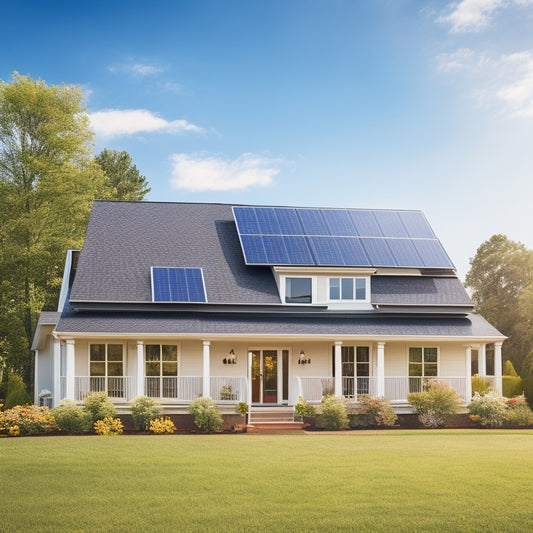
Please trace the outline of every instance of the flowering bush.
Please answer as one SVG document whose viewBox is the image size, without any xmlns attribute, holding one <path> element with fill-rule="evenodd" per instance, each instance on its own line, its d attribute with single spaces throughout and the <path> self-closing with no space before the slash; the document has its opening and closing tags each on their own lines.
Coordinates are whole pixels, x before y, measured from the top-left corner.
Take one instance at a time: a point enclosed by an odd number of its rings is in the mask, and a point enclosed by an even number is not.
<svg viewBox="0 0 533 533">
<path fill-rule="evenodd" d="M 490 381 L 486 378 L 478 374 L 474 374 L 471 379 L 472 387 L 472 394 L 478 393 L 479 395 L 483 395 L 490 390 Z"/>
<path fill-rule="evenodd" d="M 130 403 L 131 407 L 131 414 L 134 426 L 137 431 L 145 431 L 149 429 L 150 422 L 160 416 L 161 410 L 159 402 L 151 398 L 144 396 L 138 396 Z"/>
<path fill-rule="evenodd" d="M 322 399 L 321 413 L 317 423 L 318 426 L 326 429 L 335 431 L 348 429 L 349 425 L 349 422 L 346 405 L 344 397 L 340 396 L 327 396 Z"/>
<path fill-rule="evenodd" d="M 0 435 L 7 435 L 11 436 L 36 434 L 54 431 L 58 430 L 55 420 L 48 407 L 39 407 L 32 405 L 26 405 L 24 406 L 16 406 L 0 413 Z"/>
<path fill-rule="evenodd" d="M 162 434 L 166 433 L 173 434 L 176 428 L 170 417 L 166 416 L 167 417 L 159 417 L 149 421 L 149 428 L 152 433 L 157 434 Z"/>
<path fill-rule="evenodd" d="M 223 419 L 216 405 L 212 399 L 208 398 L 198 398 L 191 403 L 189 409 L 190 413 L 194 416 L 194 422 L 200 431 L 205 432 L 214 432 L 220 429 L 223 424 Z"/>
<path fill-rule="evenodd" d="M 506 419 L 507 411 L 507 400 L 501 396 L 497 391 L 490 391 L 483 395 L 476 392 L 473 397 L 469 407 L 470 418 L 483 426 L 490 427 L 498 427 L 502 426 Z"/>
<path fill-rule="evenodd" d="M 407 400 L 413 407 L 416 414 L 418 414 L 419 421 L 426 427 L 444 427 L 449 416 L 457 413 L 461 407 L 461 399 L 455 390 L 446 383 L 435 380 L 429 382 L 424 391 L 417 393 L 412 393 L 408 394 Z"/>
<path fill-rule="evenodd" d="M 300 416 L 312 417 L 316 416 L 316 409 L 313 405 L 308 405 L 303 397 L 299 395 L 298 403 L 294 406 L 296 414 Z"/>
<path fill-rule="evenodd" d="M 358 425 L 366 427 L 371 426 L 394 426 L 398 418 L 393 409 L 389 401 L 382 397 L 376 397 L 369 395 L 359 395 L 357 400 L 358 404 L 355 410 L 355 415 Z"/>
<path fill-rule="evenodd" d="M 522 395 L 507 400 L 507 405 L 506 422 L 515 426 L 525 426 L 533 424 L 533 411 L 529 407 L 524 396 Z"/>
<path fill-rule="evenodd" d="M 108 436 L 119 435 L 123 433 L 123 425 L 120 418 L 105 417 L 103 420 L 98 420 L 94 423 L 93 427 L 96 434 L 99 435 Z"/>
</svg>

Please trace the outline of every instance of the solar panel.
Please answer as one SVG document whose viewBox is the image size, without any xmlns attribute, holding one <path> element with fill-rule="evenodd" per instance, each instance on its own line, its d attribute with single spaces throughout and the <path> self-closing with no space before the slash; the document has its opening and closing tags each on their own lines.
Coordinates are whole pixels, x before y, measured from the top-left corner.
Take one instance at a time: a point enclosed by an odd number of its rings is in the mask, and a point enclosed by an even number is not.
<svg viewBox="0 0 533 533">
<path fill-rule="evenodd" d="M 153 302 L 207 302 L 202 269 L 197 268 L 157 267 L 151 267 Z"/>
<path fill-rule="evenodd" d="M 413 211 L 329 209 L 311 208 L 249 207 L 239 206 L 232 208 L 246 263 L 252 265 L 349 266 L 399 267 L 418 268 L 455 268 L 422 213 Z"/>
</svg>

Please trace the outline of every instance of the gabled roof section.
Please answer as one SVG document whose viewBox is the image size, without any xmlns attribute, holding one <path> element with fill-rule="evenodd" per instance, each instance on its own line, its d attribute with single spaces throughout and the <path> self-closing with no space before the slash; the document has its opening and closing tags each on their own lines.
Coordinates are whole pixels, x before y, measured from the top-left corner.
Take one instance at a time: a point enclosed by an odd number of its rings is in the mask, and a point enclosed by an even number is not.
<svg viewBox="0 0 533 533">
<path fill-rule="evenodd" d="M 210 303 L 260 303 L 265 304 L 280 303 L 278 292 L 271 270 L 267 267 L 248 267 L 244 262 L 230 205 L 212 204 L 95 201 L 70 296 L 70 302 L 152 302 L 151 266 L 182 267 L 193 266 L 202 269 Z"/>
</svg>

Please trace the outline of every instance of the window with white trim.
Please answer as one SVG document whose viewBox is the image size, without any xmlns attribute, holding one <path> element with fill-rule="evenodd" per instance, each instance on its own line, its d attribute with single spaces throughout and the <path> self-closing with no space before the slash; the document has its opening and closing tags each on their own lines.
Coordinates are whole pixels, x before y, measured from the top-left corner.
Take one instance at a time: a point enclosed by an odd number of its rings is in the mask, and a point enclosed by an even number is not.
<svg viewBox="0 0 533 533">
<path fill-rule="evenodd" d="M 329 299 L 332 301 L 366 301 L 367 297 L 367 278 L 329 278 Z"/>
<path fill-rule="evenodd" d="M 302 277 L 287 277 L 285 287 L 285 303 L 299 303 L 308 304 L 312 303 L 312 278 Z"/>
<path fill-rule="evenodd" d="M 178 349 L 176 345 L 147 344 L 145 347 L 145 365 L 146 387 L 146 395 L 150 397 L 161 397 L 170 398 L 177 397 L 178 354 Z"/>
<path fill-rule="evenodd" d="M 438 373 L 438 349 L 435 347 L 409 347 L 409 392 L 421 392 L 424 388 L 424 384 L 430 379 L 437 377 Z"/>
<path fill-rule="evenodd" d="M 123 398 L 125 395 L 123 351 L 123 344 L 103 344 L 91 344 L 89 348 L 89 390 L 93 392 L 106 391 L 109 397 L 118 398 Z"/>
</svg>

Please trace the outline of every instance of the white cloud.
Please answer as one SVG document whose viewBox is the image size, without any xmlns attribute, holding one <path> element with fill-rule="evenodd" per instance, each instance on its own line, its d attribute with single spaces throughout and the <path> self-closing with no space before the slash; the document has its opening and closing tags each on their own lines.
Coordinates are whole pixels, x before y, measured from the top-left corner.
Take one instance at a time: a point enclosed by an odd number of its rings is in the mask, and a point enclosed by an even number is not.
<svg viewBox="0 0 533 533">
<path fill-rule="evenodd" d="M 246 189 L 253 186 L 267 186 L 273 184 L 273 177 L 279 173 L 279 160 L 269 158 L 249 153 L 245 153 L 233 160 L 222 159 L 222 158 L 194 153 L 190 154 L 178 153 L 171 156 L 173 167 L 170 183 L 173 188 L 185 189 L 191 191 L 222 191 L 240 189 Z"/>
<path fill-rule="evenodd" d="M 165 71 L 166 69 L 158 65 L 151 64 L 146 64 L 135 62 L 125 63 L 125 64 L 109 66 L 108 70 L 112 72 L 124 72 L 135 76 L 139 76 L 143 77 L 148 76 L 152 76 Z"/>
<path fill-rule="evenodd" d="M 515 5 L 523 6 L 533 3 L 533 0 L 463 0 L 460 2 L 455 2 L 448 4 L 447 8 L 448 14 L 439 16 L 437 21 L 451 25 L 451 32 L 458 33 L 473 31 L 474 32 L 478 31 L 489 24 L 495 11 Z"/>
<path fill-rule="evenodd" d="M 484 53 L 477 53 L 468 49 L 462 49 L 450 54 L 442 54 L 437 58 L 438 68 L 441 72 L 450 73 L 454 72 L 464 77 L 472 95 L 483 105 L 497 106 L 507 115 L 518 117 L 533 117 L 533 51 L 525 51 L 517 53 L 495 56 Z"/>
<path fill-rule="evenodd" d="M 127 110 L 107 109 L 88 114 L 92 127 L 96 134 L 104 137 L 112 137 L 124 135 L 129 135 L 146 132 L 165 132 L 170 133 L 199 132 L 203 131 L 201 128 L 184 120 L 180 120 L 168 121 L 147 110 L 142 109 L 136 110 Z"/>
</svg>

